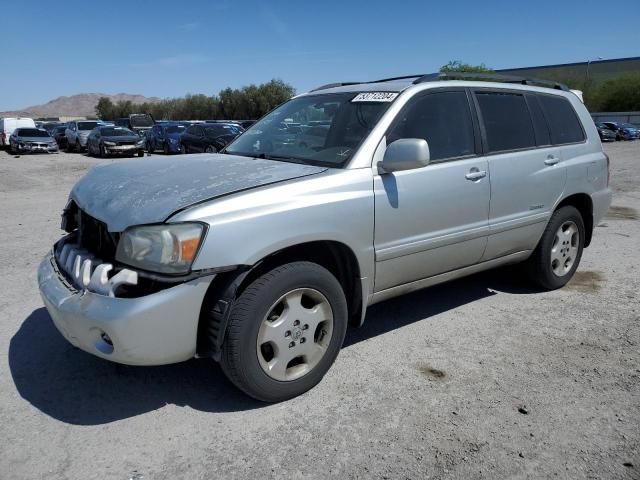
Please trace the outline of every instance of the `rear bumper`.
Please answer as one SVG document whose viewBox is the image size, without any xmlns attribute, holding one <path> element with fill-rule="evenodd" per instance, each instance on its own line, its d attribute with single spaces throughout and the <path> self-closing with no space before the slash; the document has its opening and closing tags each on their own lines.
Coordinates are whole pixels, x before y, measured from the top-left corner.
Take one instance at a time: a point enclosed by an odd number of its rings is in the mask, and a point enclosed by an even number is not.
<svg viewBox="0 0 640 480">
<path fill-rule="evenodd" d="M 143 297 L 133 298 L 113 298 L 86 291 L 79 291 L 70 286 L 58 269 L 55 259 L 50 251 L 41 262 L 38 272 L 38 280 L 41 297 L 57 329 L 73 345 L 89 353 L 114 362 L 132 365 L 159 365 L 180 362 L 192 358 L 196 353 L 197 331 L 201 306 L 206 292 L 213 276 L 199 278 Z"/>
</svg>

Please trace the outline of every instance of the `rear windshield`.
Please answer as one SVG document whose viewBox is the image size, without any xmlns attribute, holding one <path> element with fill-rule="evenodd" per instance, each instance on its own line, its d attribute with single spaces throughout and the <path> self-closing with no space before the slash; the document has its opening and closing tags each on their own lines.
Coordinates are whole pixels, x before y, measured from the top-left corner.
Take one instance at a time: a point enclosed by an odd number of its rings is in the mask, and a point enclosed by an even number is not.
<svg viewBox="0 0 640 480">
<path fill-rule="evenodd" d="M 185 126 L 181 125 L 174 125 L 166 127 L 166 132 L 169 133 L 182 133 L 186 128 Z"/>
<path fill-rule="evenodd" d="M 49 137 L 49 133 L 43 130 L 28 128 L 17 129 L 16 134 L 17 136 L 30 137 Z"/>
<path fill-rule="evenodd" d="M 150 115 L 146 114 L 142 114 L 138 115 L 134 115 L 130 116 L 130 123 L 132 127 L 150 127 L 154 125 L 153 119 Z"/>
<path fill-rule="evenodd" d="M 98 126 L 98 122 L 78 122 L 78 129 L 84 131 L 88 130 L 92 130 Z"/>
</svg>

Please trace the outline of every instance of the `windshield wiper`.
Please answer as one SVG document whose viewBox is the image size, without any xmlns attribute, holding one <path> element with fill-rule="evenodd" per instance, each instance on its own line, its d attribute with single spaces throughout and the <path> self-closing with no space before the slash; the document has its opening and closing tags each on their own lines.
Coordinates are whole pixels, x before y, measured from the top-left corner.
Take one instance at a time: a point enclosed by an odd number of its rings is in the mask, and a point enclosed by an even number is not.
<svg viewBox="0 0 640 480">
<path fill-rule="evenodd" d="M 304 159 L 296 157 L 284 155 L 268 154 L 263 152 L 255 156 L 255 158 L 274 160 L 303 164 L 308 164 L 308 161 Z"/>
</svg>

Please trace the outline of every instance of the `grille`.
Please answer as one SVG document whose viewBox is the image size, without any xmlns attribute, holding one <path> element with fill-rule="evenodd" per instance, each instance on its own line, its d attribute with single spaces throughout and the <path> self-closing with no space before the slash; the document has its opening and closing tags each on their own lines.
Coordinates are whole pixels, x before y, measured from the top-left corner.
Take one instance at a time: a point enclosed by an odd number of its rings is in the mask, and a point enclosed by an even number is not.
<svg viewBox="0 0 640 480">
<path fill-rule="evenodd" d="M 135 142 L 127 141 L 123 141 L 121 142 L 117 142 L 117 145 L 122 146 L 130 146 L 135 144 Z"/>
<path fill-rule="evenodd" d="M 106 224 L 79 210 L 78 235 L 78 242 L 80 247 L 87 250 L 105 261 L 114 261 L 116 250 L 119 238 L 119 234 L 109 232 Z"/>
</svg>

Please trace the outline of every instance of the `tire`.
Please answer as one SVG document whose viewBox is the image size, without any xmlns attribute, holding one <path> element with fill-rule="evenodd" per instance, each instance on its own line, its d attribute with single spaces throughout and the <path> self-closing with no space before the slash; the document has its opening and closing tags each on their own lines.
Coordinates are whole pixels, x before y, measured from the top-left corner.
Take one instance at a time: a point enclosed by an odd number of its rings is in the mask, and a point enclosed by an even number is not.
<svg viewBox="0 0 640 480">
<path fill-rule="evenodd" d="M 152 144 L 149 142 L 146 143 L 146 148 L 147 152 L 152 153 L 153 153 L 154 149 L 152 148 Z"/>
<path fill-rule="evenodd" d="M 208 145 L 205 149 L 205 153 L 217 153 L 218 151 L 216 147 L 211 145 Z"/>
<path fill-rule="evenodd" d="M 104 147 L 104 145 L 100 144 L 99 149 L 99 154 L 100 158 L 104 158 L 106 157 L 106 153 Z"/>
<path fill-rule="evenodd" d="M 242 292 L 233 305 L 230 315 L 226 337 L 222 347 L 221 364 L 223 372 L 234 385 L 251 397 L 264 402 L 277 402 L 289 399 L 308 391 L 320 382 L 335 360 L 343 343 L 348 321 L 347 303 L 341 286 L 334 276 L 322 266 L 308 262 L 294 262 L 277 267 L 257 278 Z M 297 315 L 286 315 L 290 311 L 296 311 L 297 304 Z M 266 338 L 275 338 L 274 342 Z"/>
<path fill-rule="evenodd" d="M 145 151 L 142 149 L 138 151 L 138 157 L 141 158 L 145 156 Z"/>
<path fill-rule="evenodd" d="M 165 142 L 164 146 L 163 147 L 163 152 L 165 155 L 169 155 L 170 153 L 168 143 Z"/>
<path fill-rule="evenodd" d="M 562 287 L 572 278 L 580 263 L 585 241 L 585 230 L 583 218 L 578 210 L 572 206 L 564 206 L 553 213 L 538 245 L 527 262 L 529 274 L 534 283 L 547 290 L 554 290 Z"/>
<path fill-rule="evenodd" d="M 79 141 L 77 140 L 76 139 L 75 146 L 75 150 L 77 153 L 81 153 L 82 152 L 82 148 Z"/>
<path fill-rule="evenodd" d="M 180 147 L 180 153 L 183 154 L 187 154 L 188 152 L 188 151 L 185 145 L 183 144 L 181 144 Z"/>
</svg>

